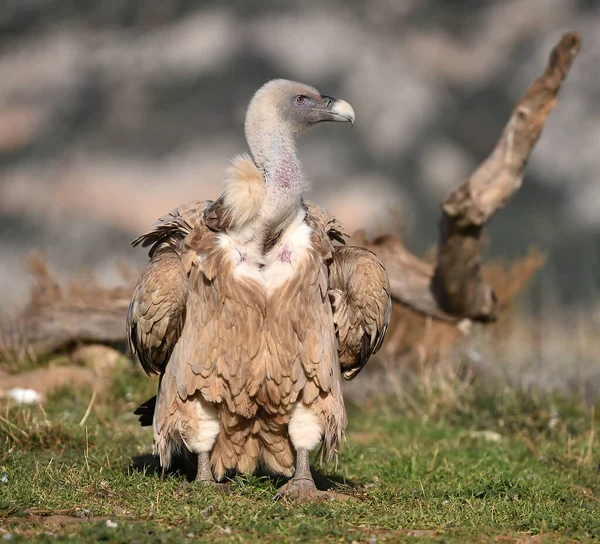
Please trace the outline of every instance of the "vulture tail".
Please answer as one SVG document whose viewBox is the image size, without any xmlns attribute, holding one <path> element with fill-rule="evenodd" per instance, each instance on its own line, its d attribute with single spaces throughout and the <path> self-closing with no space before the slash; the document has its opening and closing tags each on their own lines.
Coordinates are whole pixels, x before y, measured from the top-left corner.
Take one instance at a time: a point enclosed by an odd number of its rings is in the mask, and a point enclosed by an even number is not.
<svg viewBox="0 0 600 544">
<path fill-rule="evenodd" d="M 152 426 L 153 422 L 154 413 L 156 405 L 157 396 L 154 396 L 139 406 L 133 413 L 139 416 L 139 421 L 141 426 Z"/>
</svg>

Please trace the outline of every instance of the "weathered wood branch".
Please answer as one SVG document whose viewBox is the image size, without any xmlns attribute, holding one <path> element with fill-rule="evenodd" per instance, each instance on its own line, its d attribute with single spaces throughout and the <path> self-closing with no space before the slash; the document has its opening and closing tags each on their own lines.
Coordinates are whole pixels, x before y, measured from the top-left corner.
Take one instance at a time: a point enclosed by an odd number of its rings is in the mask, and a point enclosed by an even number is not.
<svg viewBox="0 0 600 544">
<path fill-rule="evenodd" d="M 53 279 L 42 256 L 34 254 L 29 261 L 29 268 L 34 280 L 30 302 L 10 323 L 0 324 L 0 358 L 21 360 L 29 357 L 42 357 L 50 353 L 62 350 L 71 345 L 82 343 L 119 344 L 125 342 L 125 320 L 133 286 L 109 289 L 99 285 L 93 277 L 82 278 L 62 287 Z M 125 270 L 124 275 L 129 276 Z"/>
<path fill-rule="evenodd" d="M 556 104 L 557 94 L 580 48 L 580 39 L 577 33 L 571 32 L 564 35 L 552 52 L 545 73 L 536 80 L 517 104 L 510 117 L 494 150 L 466 182 L 452 192 L 443 204 L 437 265 L 432 284 L 434 295 L 441 308 L 451 314 L 484 321 L 495 318 L 496 298 L 491 288 L 483 279 L 481 270 L 482 250 L 482 228 L 492 215 L 505 206 L 508 201 L 521 186 L 525 167 L 549 114 Z"/>
<path fill-rule="evenodd" d="M 444 311 L 438 303 L 431 289 L 434 273 L 434 266 L 417 257 L 409 251 L 398 236 L 386 234 L 371 240 L 366 237 L 364 231 L 358 231 L 353 234 L 349 243 L 367 248 L 377 254 L 384 264 L 388 273 L 393 300 L 400 303 L 412 309 L 442 321 L 454 322 L 461 319 Z"/>
<path fill-rule="evenodd" d="M 396 236 L 387 236 L 368 242 L 360 232 L 354 235 L 353 242 L 363 244 L 379 255 L 388 270 L 394 300 L 438 320 L 455 321 L 465 318 L 483 322 L 496 319 L 497 297 L 482 275 L 482 230 L 489 218 L 504 206 L 521 186 L 524 169 L 549 114 L 556 104 L 557 94 L 580 48 L 580 36 L 574 31 L 565 34 L 552 51 L 546 71 L 531 86 L 515 107 L 493 151 L 468 179 L 450 194 L 443 204 L 436 266 L 425 263 L 410 253 Z"/>
</svg>

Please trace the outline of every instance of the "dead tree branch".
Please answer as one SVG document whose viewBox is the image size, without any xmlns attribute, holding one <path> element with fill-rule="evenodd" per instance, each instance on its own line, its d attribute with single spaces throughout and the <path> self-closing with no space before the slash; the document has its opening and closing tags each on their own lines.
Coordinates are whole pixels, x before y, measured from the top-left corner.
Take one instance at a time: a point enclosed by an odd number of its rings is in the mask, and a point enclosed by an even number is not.
<svg viewBox="0 0 600 544">
<path fill-rule="evenodd" d="M 29 261 L 29 270 L 33 277 L 34 283 L 29 303 L 11 323 L 0 324 L 0 359 L 21 361 L 26 358 L 37 358 L 79 343 L 119 344 L 125 342 L 125 321 L 132 288 L 124 287 L 110 289 L 102 286 L 91 276 L 74 281 L 62 287 L 54 280 L 42 255 L 34 254 Z"/>
<path fill-rule="evenodd" d="M 482 274 L 482 230 L 489 218 L 505 205 L 521 186 L 524 169 L 549 114 L 556 104 L 558 92 L 580 48 L 580 36 L 574 31 L 565 34 L 553 50 L 544 74 L 537 79 L 516 105 L 492 153 L 476 170 L 471 177 L 451 193 L 442 205 L 437 263 L 434 267 L 411 254 L 396 236 L 387 236 L 369 242 L 360 231 L 353 236 L 353 243 L 364 244 L 380 256 L 388 271 L 394 299 L 416 311 L 440 320 L 455 321 L 465 318 L 483 322 L 496 319 L 497 298 Z"/>
</svg>

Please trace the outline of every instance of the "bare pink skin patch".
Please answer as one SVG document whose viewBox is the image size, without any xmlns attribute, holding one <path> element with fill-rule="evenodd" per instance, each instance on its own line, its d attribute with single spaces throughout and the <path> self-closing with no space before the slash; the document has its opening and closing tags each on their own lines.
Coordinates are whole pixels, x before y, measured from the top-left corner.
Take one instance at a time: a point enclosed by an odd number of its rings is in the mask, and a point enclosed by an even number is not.
<svg viewBox="0 0 600 544">
<path fill-rule="evenodd" d="M 279 255 L 279 260 L 284 263 L 291 263 L 292 252 L 288 245 L 284 245 L 286 246 L 283 246 Z"/>
</svg>

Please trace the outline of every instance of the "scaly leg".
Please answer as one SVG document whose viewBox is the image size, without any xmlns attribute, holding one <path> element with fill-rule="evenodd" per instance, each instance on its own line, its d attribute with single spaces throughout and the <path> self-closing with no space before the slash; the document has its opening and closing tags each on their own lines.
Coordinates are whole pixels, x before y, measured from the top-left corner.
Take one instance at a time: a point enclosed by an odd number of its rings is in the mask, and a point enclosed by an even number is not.
<svg viewBox="0 0 600 544">
<path fill-rule="evenodd" d="M 223 491 L 227 489 L 230 483 L 229 481 L 223 482 L 216 482 L 213 475 L 210 462 L 210 452 L 201 452 L 197 454 L 198 460 L 198 466 L 195 481 L 205 486 L 213 487 Z"/>
<path fill-rule="evenodd" d="M 318 491 L 311 474 L 309 463 L 309 452 L 316 447 L 323 435 L 323 424 L 308 406 L 298 403 L 292 411 L 288 427 L 290 440 L 296 452 L 296 469 L 293 476 L 279 491 L 275 496 L 274 500 L 283 498 L 301 501 L 326 501 L 334 499 L 344 499 L 349 497 L 330 491 Z"/>
<path fill-rule="evenodd" d="M 296 451 L 296 469 L 294 475 L 285 485 L 280 488 L 279 492 L 275 495 L 274 500 L 283 498 L 309 502 L 319 500 L 326 500 L 327 498 L 320 492 L 317 489 L 311 474 L 309 463 L 309 450 L 301 448 Z"/>
<path fill-rule="evenodd" d="M 216 483 L 213 475 L 210 463 L 210 452 L 202 452 L 197 455 L 198 459 L 197 475 L 196 476 L 195 481 L 203 484 L 204 485 L 213 485 Z"/>
</svg>

